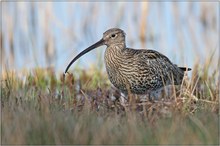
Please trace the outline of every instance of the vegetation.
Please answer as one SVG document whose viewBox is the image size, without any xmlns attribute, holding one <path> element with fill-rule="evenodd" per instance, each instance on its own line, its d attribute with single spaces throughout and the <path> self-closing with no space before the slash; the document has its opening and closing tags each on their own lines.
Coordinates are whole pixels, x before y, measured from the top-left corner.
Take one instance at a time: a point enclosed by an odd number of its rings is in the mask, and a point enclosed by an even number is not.
<svg viewBox="0 0 220 146">
<path fill-rule="evenodd" d="M 219 117 L 220 77 L 219 38 L 219 2 L 170 2 L 166 3 L 156 2 L 125 3 L 117 2 L 90 3 L 82 2 L 11 2 L 3 1 L 2 6 L 2 27 L 0 31 L 1 73 L 1 137 L 1 145 L 13 144 L 17 145 L 28 144 L 58 144 L 62 145 L 67 144 L 172 144 L 196 144 L 219 145 Z M 75 74 L 68 74 L 65 79 L 57 70 L 64 70 L 66 64 L 78 52 L 101 38 L 103 32 L 112 27 L 119 27 L 126 31 L 128 47 L 153 49 L 162 53 L 179 65 L 187 65 L 193 69 L 180 88 L 175 90 L 158 101 L 141 101 L 137 96 L 129 95 L 134 100 L 130 102 L 122 100 L 120 93 L 110 83 L 104 70 L 104 63 L 102 54 L 105 49 L 97 49 L 85 62 L 91 64 L 97 61 L 96 66 L 86 70 L 76 68 L 71 72 Z M 29 69 L 33 67 L 52 67 L 47 69 L 39 68 Z M 20 72 L 23 68 L 28 69 Z"/>
<path fill-rule="evenodd" d="M 64 79 L 61 74 L 58 78 L 52 69 L 36 69 L 26 74 L 25 78 L 20 78 L 12 72 L 8 72 L 2 77 L 1 84 L 1 101 L 2 121 L 1 126 L 2 140 L 2 144 L 218 144 L 218 140 L 219 96 L 219 82 L 217 78 L 219 71 L 215 69 L 210 76 L 206 67 L 200 70 L 198 66 L 194 66 L 192 78 L 183 85 L 184 90 L 173 98 L 163 100 L 142 102 L 138 101 L 132 103 L 124 102 L 120 100 L 112 100 L 112 97 L 121 97 L 117 90 L 111 87 L 106 75 L 95 69 L 90 69 L 90 71 L 78 70 L 76 72 L 79 76 L 78 80 L 75 75 L 70 74 Z"/>
</svg>

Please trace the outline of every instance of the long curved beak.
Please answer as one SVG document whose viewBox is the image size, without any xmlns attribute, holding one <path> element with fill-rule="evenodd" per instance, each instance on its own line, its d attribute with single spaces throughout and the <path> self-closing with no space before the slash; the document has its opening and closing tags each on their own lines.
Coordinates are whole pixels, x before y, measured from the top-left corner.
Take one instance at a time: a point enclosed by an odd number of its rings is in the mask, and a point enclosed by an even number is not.
<svg viewBox="0 0 220 146">
<path fill-rule="evenodd" d="M 94 49 L 103 45 L 104 45 L 104 41 L 102 38 L 101 40 L 87 48 L 77 55 L 68 65 L 66 69 L 64 74 L 66 74 L 71 65 L 79 58 L 90 51 Z"/>
</svg>

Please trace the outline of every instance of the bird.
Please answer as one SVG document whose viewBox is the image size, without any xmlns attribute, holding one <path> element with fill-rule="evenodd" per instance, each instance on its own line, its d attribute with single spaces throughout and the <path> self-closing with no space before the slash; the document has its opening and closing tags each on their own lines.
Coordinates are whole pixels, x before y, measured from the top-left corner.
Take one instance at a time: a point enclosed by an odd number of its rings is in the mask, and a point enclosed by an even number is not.
<svg viewBox="0 0 220 146">
<path fill-rule="evenodd" d="M 130 93 L 140 95 L 148 94 L 161 88 L 165 86 L 174 84 L 175 85 L 180 85 L 183 79 L 185 70 L 190 72 L 191 68 L 183 67 L 179 67 L 171 62 L 166 56 L 159 52 L 154 50 L 146 49 L 138 49 L 128 48 L 126 45 L 126 36 L 125 32 L 121 29 L 117 28 L 111 28 L 103 33 L 102 39 L 97 42 L 84 50 L 75 57 L 71 61 L 66 68 L 64 75 L 67 73 L 71 65 L 78 59 L 85 54 L 92 50 L 101 46 L 106 45 L 107 47 L 104 54 L 104 60 L 108 77 L 111 83 L 118 89 L 123 93 L 126 94 Z"/>
</svg>

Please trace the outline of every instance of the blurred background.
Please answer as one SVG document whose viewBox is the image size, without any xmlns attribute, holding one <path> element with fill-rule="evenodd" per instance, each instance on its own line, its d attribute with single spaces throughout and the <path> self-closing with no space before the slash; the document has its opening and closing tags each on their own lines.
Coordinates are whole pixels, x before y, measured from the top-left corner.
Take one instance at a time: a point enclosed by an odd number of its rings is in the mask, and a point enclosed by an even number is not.
<svg viewBox="0 0 220 146">
<path fill-rule="evenodd" d="M 126 33 L 127 46 L 133 48 L 144 48 L 157 50 L 167 56 L 173 62 L 181 66 L 193 67 L 196 63 L 202 65 L 211 58 L 210 69 L 216 69 L 219 62 L 219 2 L 91 2 L 93 3 L 85 2 L 2 2 L 2 8 L 1 31 L 0 37 L 1 43 L 1 74 L 10 69 L 19 73 L 23 70 L 30 70 L 34 68 L 50 68 L 54 69 L 56 73 L 60 73 L 64 71 L 69 62 L 80 52 L 100 39 L 105 31 L 110 28 L 117 27 L 123 29 Z M 83 69 L 87 69 L 93 66 L 97 67 L 102 70 L 105 70 L 104 65 L 104 52 L 106 47 L 104 46 L 87 54 L 77 61 L 71 68 L 72 71 L 76 66 Z"/>
</svg>

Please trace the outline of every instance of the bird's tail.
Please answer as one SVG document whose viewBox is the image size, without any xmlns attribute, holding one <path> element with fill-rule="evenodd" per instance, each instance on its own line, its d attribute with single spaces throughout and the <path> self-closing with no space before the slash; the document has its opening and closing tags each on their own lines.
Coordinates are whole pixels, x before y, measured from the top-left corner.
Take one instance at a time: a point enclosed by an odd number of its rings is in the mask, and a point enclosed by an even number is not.
<svg viewBox="0 0 220 146">
<path fill-rule="evenodd" d="M 191 69 L 192 68 L 183 67 L 179 67 L 179 69 L 181 69 L 183 71 L 190 71 Z"/>
</svg>

